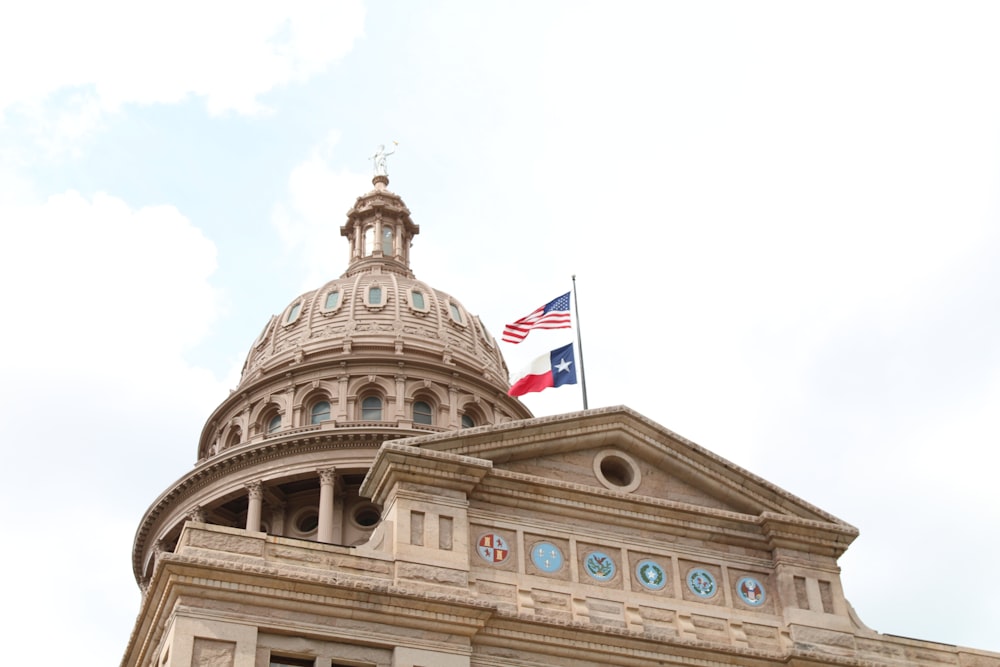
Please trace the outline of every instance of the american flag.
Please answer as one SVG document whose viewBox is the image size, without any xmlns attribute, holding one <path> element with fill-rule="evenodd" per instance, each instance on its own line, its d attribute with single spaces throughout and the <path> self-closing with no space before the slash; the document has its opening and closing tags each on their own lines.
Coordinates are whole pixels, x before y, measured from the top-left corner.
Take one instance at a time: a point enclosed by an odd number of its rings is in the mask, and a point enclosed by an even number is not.
<svg viewBox="0 0 1000 667">
<path fill-rule="evenodd" d="M 570 293 L 568 292 L 538 308 L 528 315 L 512 323 L 505 326 L 502 336 L 502 341 L 516 344 L 522 342 L 532 329 L 562 329 L 571 327 L 570 300 Z"/>
</svg>

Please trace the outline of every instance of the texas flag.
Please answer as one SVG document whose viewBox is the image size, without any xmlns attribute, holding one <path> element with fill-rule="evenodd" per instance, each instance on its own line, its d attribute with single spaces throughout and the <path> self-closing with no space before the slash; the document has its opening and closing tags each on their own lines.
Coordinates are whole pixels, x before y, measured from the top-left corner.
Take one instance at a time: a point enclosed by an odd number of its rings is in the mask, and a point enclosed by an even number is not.
<svg viewBox="0 0 1000 667">
<path fill-rule="evenodd" d="M 528 368 L 524 369 L 513 383 L 508 393 L 511 396 L 519 396 L 533 392 L 539 392 L 550 387 L 557 387 L 567 384 L 577 384 L 577 379 L 573 343 L 554 350 L 534 360 Z"/>
</svg>

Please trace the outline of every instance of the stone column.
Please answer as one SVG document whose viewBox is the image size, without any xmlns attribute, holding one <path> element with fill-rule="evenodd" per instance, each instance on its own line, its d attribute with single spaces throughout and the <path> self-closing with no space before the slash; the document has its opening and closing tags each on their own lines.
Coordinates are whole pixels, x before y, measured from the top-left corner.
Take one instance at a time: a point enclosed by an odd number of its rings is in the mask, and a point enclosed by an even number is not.
<svg viewBox="0 0 1000 667">
<path fill-rule="evenodd" d="M 398 374 L 395 377 L 396 393 L 395 420 L 412 420 L 412 417 L 406 413 L 405 397 L 405 387 L 406 375 Z"/>
<path fill-rule="evenodd" d="M 251 531 L 260 532 L 263 491 L 263 486 L 261 481 L 253 481 L 245 485 L 248 491 L 248 505 L 246 530 Z"/>
<path fill-rule="evenodd" d="M 349 376 L 345 371 L 338 378 L 337 419 L 341 421 L 345 421 L 349 420 L 348 389 Z M 346 366 L 345 362 L 342 362 L 342 369 Z"/>
<path fill-rule="evenodd" d="M 460 419 L 458 413 L 458 389 L 456 384 L 450 384 L 448 388 L 449 392 L 449 408 L 448 423 L 450 428 L 458 428 L 460 425 Z"/>
<path fill-rule="evenodd" d="M 334 487 L 336 476 L 335 468 L 317 470 L 320 478 L 320 492 L 317 541 L 325 543 L 332 543 L 334 538 Z"/>
</svg>

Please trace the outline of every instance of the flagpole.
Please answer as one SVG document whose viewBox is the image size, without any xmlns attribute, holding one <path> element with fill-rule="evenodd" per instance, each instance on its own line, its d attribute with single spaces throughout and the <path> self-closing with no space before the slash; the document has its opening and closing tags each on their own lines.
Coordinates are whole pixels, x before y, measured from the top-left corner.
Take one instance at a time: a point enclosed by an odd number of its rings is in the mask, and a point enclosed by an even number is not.
<svg viewBox="0 0 1000 667">
<path fill-rule="evenodd" d="M 577 297 L 575 273 L 572 277 L 574 309 L 576 316 L 577 340 L 577 361 L 582 391 L 583 405 L 584 410 L 588 409 L 588 403 L 583 360 L 582 338 L 580 318 Z"/>
</svg>

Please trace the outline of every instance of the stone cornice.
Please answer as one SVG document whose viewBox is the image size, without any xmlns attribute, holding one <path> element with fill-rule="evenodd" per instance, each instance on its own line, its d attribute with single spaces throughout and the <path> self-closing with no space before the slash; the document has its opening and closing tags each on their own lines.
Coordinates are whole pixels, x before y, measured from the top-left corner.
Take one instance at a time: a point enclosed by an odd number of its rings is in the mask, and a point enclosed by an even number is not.
<svg viewBox="0 0 1000 667">
<path fill-rule="evenodd" d="M 718 495 L 755 508 L 754 514 L 768 511 L 780 514 L 792 514 L 811 519 L 851 527 L 847 523 L 624 406 L 614 406 L 552 416 L 534 418 L 487 428 L 422 436 L 398 441 L 402 444 L 428 449 L 442 450 L 488 459 L 498 464 L 507 460 L 575 448 L 618 445 L 626 449 L 644 446 L 647 452 L 663 457 L 664 461 L 692 472 Z M 553 448 L 553 442 L 561 442 L 560 448 Z"/>
<path fill-rule="evenodd" d="M 360 493 L 378 504 L 384 504 L 388 494 L 397 483 L 412 482 L 468 493 L 480 483 L 493 466 L 491 462 L 467 456 L 429 450 L 387 442 L 380 449 L 371 468 L 362 485 Z"/>
</svg>

